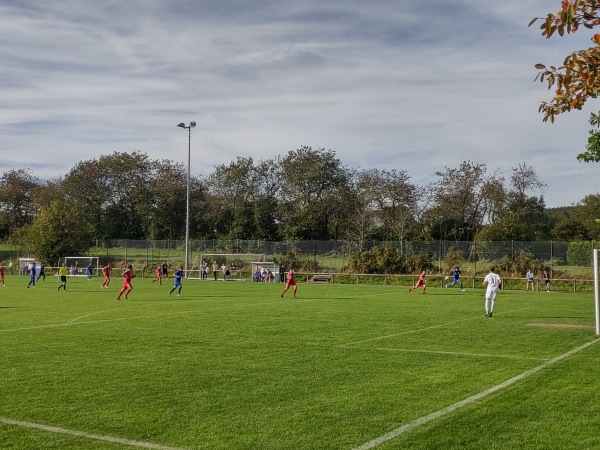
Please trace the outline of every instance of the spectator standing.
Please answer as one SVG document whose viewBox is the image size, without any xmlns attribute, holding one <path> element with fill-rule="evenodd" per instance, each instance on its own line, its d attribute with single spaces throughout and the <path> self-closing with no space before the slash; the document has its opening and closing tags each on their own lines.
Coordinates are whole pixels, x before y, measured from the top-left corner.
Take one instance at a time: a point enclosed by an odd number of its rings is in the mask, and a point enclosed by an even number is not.
<svg viewBox="0 0 600 450">
<path fill-rule="evenodd" d="M 215 260 L 212 265 L 212 269 L 214 277 L 214 281 L 217 281 L 218 265 L 216 260 Z"/>
<path fill-rule="evenodd" d="M 226 281 L 226 278 L 229 271 L 225 263 L 223 263 L 221 267 L 221 269 L 223 276 L 223 281 Z"/>
<path fill-rule="evenodd" d="M 526 280 L 526 290 L 527 292 L 531 286 L 531 290 L 534 291 L 534 274 L 532 270 L 530 269 L 529 268 L 525 276 Z"/>
<path fill-rule="evenodd" d="M 548 270 L 544 270 L 543 273 L 542 277 L 545 285 L 546 292 L 549 292 L 550 290 L 550 276 Z"/>
</svg>

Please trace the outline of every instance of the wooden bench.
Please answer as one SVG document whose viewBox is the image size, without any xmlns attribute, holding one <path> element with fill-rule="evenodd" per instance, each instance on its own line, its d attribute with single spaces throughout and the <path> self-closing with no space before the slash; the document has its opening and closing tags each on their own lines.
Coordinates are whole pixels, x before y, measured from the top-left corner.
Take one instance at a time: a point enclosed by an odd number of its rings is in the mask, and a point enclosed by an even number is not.
<svg viewBox="0 0 600 450">
<path fill-rule="evenodd" d="M 330 283 L 333 278 L 333 275 L 325 274 L 314 274 L 309 280 L 310 283 L 323 283 L 327 284 Z"/>
</svg>

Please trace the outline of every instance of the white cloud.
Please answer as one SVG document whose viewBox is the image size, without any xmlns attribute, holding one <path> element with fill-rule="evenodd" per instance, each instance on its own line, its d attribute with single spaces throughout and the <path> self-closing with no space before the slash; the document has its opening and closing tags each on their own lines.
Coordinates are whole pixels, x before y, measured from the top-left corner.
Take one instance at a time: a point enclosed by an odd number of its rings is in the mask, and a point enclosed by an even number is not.
<svg viewBox="0 0 600 450">
<path fill-rule="evenodd" d="M 567 38 L 544 40 L 536 27 L 526 28 L 531 18 L 561 7 L 559 1 L 448 2 L 336 1 L 260 1 L 136 0 L 117 2 L 15 0 L 0 5 L 0 56 L 4 64 L 0 72 L 0 133 L 0 170 L 29 167 L 40 175 L 66 174 L 77 162 L 117 151 L 140 150 L 155 158 L 187 159 L 187 137 L 175 124 L 196 119 L 199 126 L 192 131 L 192 172 L 209 174 L 215 165 L 227 163 L 242 155 L 266 160 L 304 145 L 332 149 L 347 166 L 407 169 L 415 181 L 423 184 L 434 179 L 435 172 L 469 160 L 505 171 L 523 162 L 533 165 L 550 187 L 545 195 L 548 206 L 567 205 L 597 191 L 596 166 L 578 163 L 575 157 L 586 146 L 588 114 L 594 107 L 559 118 L 554 125 L 543 124 L 537 106 L 550 95 L 543 85 L 533 83 L 536 62 L 556 63 L 572 50 L 591 45 L 585 30 Z"/>
</svg>

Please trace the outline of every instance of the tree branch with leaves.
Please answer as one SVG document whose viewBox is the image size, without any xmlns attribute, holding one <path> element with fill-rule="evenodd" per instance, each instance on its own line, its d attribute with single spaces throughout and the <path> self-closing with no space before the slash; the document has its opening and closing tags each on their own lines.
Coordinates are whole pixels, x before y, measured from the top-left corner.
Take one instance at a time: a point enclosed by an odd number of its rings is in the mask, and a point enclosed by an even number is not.
<svg viewBox="0 0 600 450">
<path fill-rule="evenodd" d="M 591 39 L 594 45 L 587 49 L 574 51 L 566 57 L 561 67 L 549 66 L 539 63 L 534 66 L 540 71 L 536 77 L 536 81 L 546 82 L 549 90 L 554 89 L 554 96 L 550 102 L 542 102 L 538 110 L 544 115 L 544 120 L 553 122 L 556 115 L 576 109 L 581 109 L 589 98 L 596 98 L 600 90 L 600 34 L 595 34 Z M 549 13 L 546 18 L 536 17 L 529 23 L 529 27 L 539 20 L 543 20 L 540 28 L 544 37 L 549 38 L 557 33 L 561 36 L 574 33 L 581 27 L 592 29 L 600 24 L 600 0 L 562 0 L 562 10 L 556 13 Z"/>
</svg>

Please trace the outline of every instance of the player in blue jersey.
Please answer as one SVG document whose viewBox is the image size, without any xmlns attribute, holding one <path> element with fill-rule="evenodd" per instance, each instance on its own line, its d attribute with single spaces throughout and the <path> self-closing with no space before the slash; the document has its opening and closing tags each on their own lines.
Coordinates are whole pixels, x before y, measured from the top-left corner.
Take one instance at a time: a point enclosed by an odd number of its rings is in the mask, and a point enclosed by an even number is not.
<svg viewBox="0 0 600 450">
<path fill-rule="evenodd" d="M 35 288 L 36 276 L 36 268 L 35 263 L 34 261 L 31 265 L 30 270 L 30 280 L 28 285 L 27 286 L 28 289 L 31 285 L 34 289 Z"/>
<path fill-rule="evenodd" d="M 182 287 L 182 279 L 184 275 L 183 268 L 181 265 L 180 269 L 175 271 L 174 276 L 174 284 L 173 288 L 169 291 L 169 295 L 171 295 L 173 291 L 178 290 L 178 291 L 177 295 L 180 296 Z"/>
<path fill-rule="evenodd" d="M 451 273 L 453 277 L 453 281 L 447 285 L 446 284 L 446 288 L 448 288 L 458 283 L 459 285 L 461 290 L 464 291 L 462 282 L 460 279 L 461 272 L 458 266 L 456 266 L 451 272 Z"/>
<path fill-rule="evenodd" d="M 36 282 L 37 280 L 39 283 L 39 279 L 42 278 L 42 279 L 45 283 L 45 265 L 42 263 L 40 267 Z"/>
</svg>

